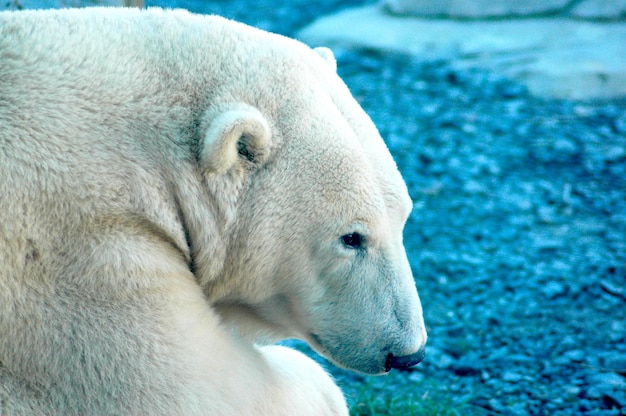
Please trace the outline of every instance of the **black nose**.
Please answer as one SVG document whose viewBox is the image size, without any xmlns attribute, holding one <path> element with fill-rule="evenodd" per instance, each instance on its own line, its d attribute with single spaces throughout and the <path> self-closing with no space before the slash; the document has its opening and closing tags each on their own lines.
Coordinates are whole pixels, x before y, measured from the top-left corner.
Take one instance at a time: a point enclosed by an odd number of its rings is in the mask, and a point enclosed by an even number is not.
<svg viewBox="0 0 626 416">
<path fill-rule="evenodd" d="M 413 366 L 417 364 L 423 360 L 425 356 L 425 347 L 423 346 L 415 353 L 410 355 L 404 356 L 395 356 L 390 353 L 387 357 L 385 364 L 385 371 L 387 372 L 393 369 L 405 369 Z"/>
</svg>

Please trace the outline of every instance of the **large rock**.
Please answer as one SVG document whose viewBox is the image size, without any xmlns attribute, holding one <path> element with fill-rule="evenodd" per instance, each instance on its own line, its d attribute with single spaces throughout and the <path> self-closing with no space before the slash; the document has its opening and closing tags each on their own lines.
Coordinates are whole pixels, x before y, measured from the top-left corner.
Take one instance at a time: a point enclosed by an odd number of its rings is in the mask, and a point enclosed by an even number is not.
<svg viewBox="0 0 626 416">
<path fill-rule="evenodd" d="M 626 19 L 626 0 L 584 0 L 580 1 L 564 0 L 427 0 L 383 0 L 382 4 L 391 14 L 425 17 L 446 17 L 458 19 L 479 19 L 517 17 L 532 17 L 552 15 L 568 16 L 580 19 L 603 20 L 613 20 Z"/>
<path fill-rule="evenodd" d="M 575 17 L 587 19 L 592 19 L 621 20 L 626 19 L 626 0 L 585 0 L 573 7 L 569 14 Z"/>
<path fill-rule="evenodd" d="M 326 45 L 345 48 L 366 47 L 409 53 L 425 60 L 448 60 L 455 67 L 480 67 L 523 81 L 533 94 L 561 98 L 608 98 L 626 95 L 626 23 L 601 23 L 562 18 L 538 18 L 486 21 L 462 21 L 390 16 L 379 5 L 348 10 L 320 19 L 300 32 L 299 38 L 312 45 Z"/>
<path fill-rule="evenodd" d="M 409 15 L 429 17 L 478 18 L 493 17 L 539 15 L 560 12 L 571 0 L 519 0 L 515 1 L 507 0 L 404 0 L 386 0 L 383 4 L 391 13 L 402 15 Z"/>
<path fill-rule="evenodd" d="M 5 10 L 32 9 L 70 8 L 96 6 L 123 7 L 135 7 L 144 8 L 144 0 L 6 0 L 4 1 L 0 1 L 0 11 Z"/>
</svg>

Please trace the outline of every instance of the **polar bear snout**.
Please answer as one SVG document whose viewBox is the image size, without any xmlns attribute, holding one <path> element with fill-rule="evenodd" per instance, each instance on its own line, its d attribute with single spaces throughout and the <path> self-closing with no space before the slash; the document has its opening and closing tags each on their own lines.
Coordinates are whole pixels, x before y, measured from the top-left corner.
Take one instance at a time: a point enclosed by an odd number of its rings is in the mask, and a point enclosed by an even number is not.
<svg viewBox="0 0 626 416">
<path fill-rule="evenodd" d="M 418 364 L 424 359 L 425 355 L 425 346 L 421 346 L 419 350 L 412 354 L 404 356 L 395 356 L 391 353 L 389 353 L 385 362 L 385 372 L 389 372 L 391 369 L 400 369 L 398 370 L 406 369 Z"/>
<path fill-rule="evenodd" d="M 420 363 L 425 357 L 427 336 L 420 306 L 419 312 L 412 324 L 408 326 L 402 325 L 402 330 L 395 333 L 395 337 L 390 338 L 396 342 L 386 349 L 386 353 L 383 365 L 385 373 L 393 369 L 403 370 L 414 366 Z M 400 334 L 400 338 L 396 338 Z"/>
</svg>

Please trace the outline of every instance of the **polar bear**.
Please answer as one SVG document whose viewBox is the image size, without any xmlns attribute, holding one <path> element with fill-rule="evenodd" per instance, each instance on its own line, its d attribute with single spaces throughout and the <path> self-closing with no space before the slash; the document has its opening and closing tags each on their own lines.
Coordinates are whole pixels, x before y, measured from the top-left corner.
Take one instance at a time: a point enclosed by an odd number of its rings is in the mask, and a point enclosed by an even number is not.
<svg viewBox="0 0 626 416">
<path fill-rule="evenodd" d="M 337 75 L 333 55 L 328 49 L 313 50 L 299 42 L 221 18 L 160 9 L 140 10 L 95 8 L 78 10 L 2 12 L 0 20 L 0 414 L 346 415 L 348 410 L 340 390 L 320 366 L 302 354 L 271 343 L 287 337 L 301 338 L 338 366 L 371 375 L 414 365 L 423 358 L 426 336 L 421 307 L 402 240 L 402 230 L 412 205 L 406 187 L 376 128 Z"/>
</svg>

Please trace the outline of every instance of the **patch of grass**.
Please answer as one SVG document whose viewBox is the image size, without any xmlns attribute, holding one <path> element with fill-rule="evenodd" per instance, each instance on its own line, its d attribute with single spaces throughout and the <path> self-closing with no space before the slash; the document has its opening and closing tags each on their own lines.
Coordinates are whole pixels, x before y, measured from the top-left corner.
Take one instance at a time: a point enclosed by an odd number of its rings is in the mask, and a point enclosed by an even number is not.
<svg viewBox="0 0 626 416">
<path fill-rule="evenodd" d="M 419 372 L 413 373 L 409 371 L 393 371 L 383 376 L 372 376 L 356 375 L 351 372 L 334 367 L 318 355 L 303 341 L 288 340 L 280 343 L 307 354 L 316 360 L 334 376 L 335 380 L 346 396 L 347 401 L 350 407 L 350 416 L 485 416 L 485 410 L 469 403 L 472 398 L 466 397 L 460 397 L 445 386 L 429 379 L 426 374 Z"/>
<path fill-rule="evenodd" d="M 425 383 L 419 383 L 416 389 L 407 390 L 403 388 L 398 389 L 386 382 L 379 384 L 371 380 L 364 383 L 356 392 L 356 396 L 351 401 L 350 416 L 460 416 L 472 413 L 466 403 L 454 403 L 450 395 L 439 392 L 436 387 Z M 417 394 L 416 390 L 422 392 Z"/>
</svg>

